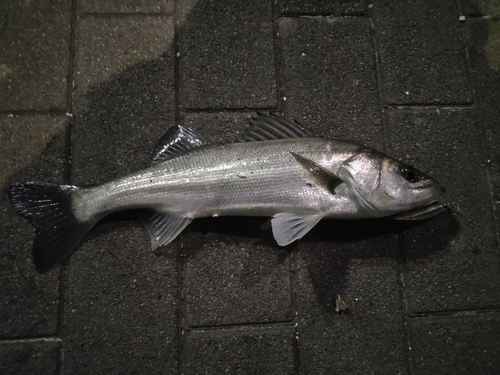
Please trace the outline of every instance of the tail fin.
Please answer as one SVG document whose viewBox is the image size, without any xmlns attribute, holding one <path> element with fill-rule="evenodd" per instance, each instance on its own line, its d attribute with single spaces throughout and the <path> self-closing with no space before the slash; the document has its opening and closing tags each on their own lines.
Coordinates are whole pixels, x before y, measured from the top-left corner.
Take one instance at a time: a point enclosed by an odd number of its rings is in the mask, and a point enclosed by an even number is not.
<svg viewBox="0 0 500 375">
<path fill-rule="evenodd" d="M 78 190 L 77 186 L 65 185 L 58 185 L 29 182 L 10 185 L 10 192 L 11 203 L 16 211 L 21 215 L 31 221 L 36 229 L 33 251 L 35 266 L 40 273 L 44 273 L 58 265 L 72 254 L 81 240 L 95 224 L 97 220 L 89 222 L 81 222 L 75 217 L 72 205 L 72 198 Z"/>
</svg>

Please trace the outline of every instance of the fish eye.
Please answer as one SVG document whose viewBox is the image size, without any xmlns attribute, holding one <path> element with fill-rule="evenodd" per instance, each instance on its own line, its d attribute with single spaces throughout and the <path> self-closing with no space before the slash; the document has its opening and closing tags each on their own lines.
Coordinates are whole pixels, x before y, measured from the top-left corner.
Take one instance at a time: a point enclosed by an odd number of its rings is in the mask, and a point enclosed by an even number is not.
<svg viewBox="0 0 500 375">
<path fill-rule="evenodd" d="M 415 183 L 419 181 L 420 179 L 420 177 L 417 171 L 412 168 L 408 167 L 405 167 L 401 169 L 401 173 L 404 179 L 411 183 Z"/>
</svg>

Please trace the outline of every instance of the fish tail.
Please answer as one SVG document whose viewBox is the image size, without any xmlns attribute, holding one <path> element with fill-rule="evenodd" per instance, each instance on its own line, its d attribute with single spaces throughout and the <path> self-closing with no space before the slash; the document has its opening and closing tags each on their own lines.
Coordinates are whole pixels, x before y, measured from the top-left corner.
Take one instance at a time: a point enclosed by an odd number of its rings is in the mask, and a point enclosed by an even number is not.
<svg viewBox="0 0 500 375">
<path fill-rule="evenodd" d="M 73 207 L 73 198 L 78 191 L 77 186 L 67 185 L 59 185 L 43 183 L 27 182 L 29 183 L 19 183 L 11 185 L 9 189 L 11 202 L 13 207 L 17 213 L 31 221 L 36 230 L 33 249 L 34 262 L 37 269 L 40 273 L 44 273 L 60 264 L 72 254 L 83 237 L 90 231 L 97 221 L 97 217 L 82 222 L 75 215 L 75 211 Z"/>
</svg>

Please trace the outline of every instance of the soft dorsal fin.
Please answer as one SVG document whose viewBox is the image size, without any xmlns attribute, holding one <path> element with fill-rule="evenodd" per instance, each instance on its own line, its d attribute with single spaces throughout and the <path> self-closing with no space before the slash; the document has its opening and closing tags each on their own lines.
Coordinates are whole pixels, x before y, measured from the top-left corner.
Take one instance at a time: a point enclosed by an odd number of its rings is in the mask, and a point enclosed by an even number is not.
<svg viewBox="0 0 500 375">
<path fill-rule="evenodd" d="M 248 141 L 258 141 L 282 139 L 297 138 L 302 138 L 313 137 L 313 135 L 307 130 L 303 128 L 297 123 L 293 124 L 285 120 L 279 115 L 275 113 L 266 114 L 262 112 L 257 112 L 257 115 L 249 119 L 250 126 L 243 132 L 243 140 Z"/>
<path fill-rule="evenodd" d="M 211 143 L 207 137 L 198 134 L 190 128 L 179 125 L 169 128 L 167 131 L 160 139 L 155 148 L 153 154 L 153 164 L 158 164 L 184 154 L 188 151 Z"/>
<path fill-rule="evenodd" d="M 154 251 L 159 247 L 167 244 L 174 240 L 193 219 L 174 213 L 165 213 L 146 211 L 139 218 L 147 230 L 151 241 L 151 249 Z"/>
<path fill-rule="evenodd" d="M 322 216 L 315 214 L 299 214 L 285 212 L 274 215 L 271 221 L 273 235 L 279 246 L 285 246 L 304 236 L 308 232 L 321 220 Z"/>
<path fill-rule="evenodd" d="M 299 164 L 307 171 L 314 182 L 318 185 L 324 188 L 333 194 L 335 194 L 335 191 L 338 186 L 343 183 L 343 180 L 334 174 L 330 171 L 324 168 L 313 161 L 298 154 L 292 152 L 291 153 Z"/>
</svg>

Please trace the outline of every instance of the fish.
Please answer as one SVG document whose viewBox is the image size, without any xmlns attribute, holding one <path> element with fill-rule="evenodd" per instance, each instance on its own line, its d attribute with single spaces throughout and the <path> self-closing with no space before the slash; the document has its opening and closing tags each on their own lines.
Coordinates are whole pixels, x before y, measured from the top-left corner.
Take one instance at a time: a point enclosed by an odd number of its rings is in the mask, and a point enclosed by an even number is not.
<svg viewBox="0 0 500 375">
<path fill-rule="evenodd" d="M 377 218 L 391 216 L 402 221 L 428 218 L 443 212 L 447 207 L 437 202 L 446 189 L 431 177 L 411 166 L 361 144 L 328 138 L 316 137 L 298 123 L 285 120 L 280 114 L 259 112 L 249 119 L 250 124 L 239 141 L 230 143 L 217 143 L 185 126 L 179 125 L 169 128 L 153 150 L 152 164 L 147 168 L 99 185 L 81 187 L 34 182 L 14 183 L 9 188 L 11 204 L 16 212 L 30 221 L 35 228 L 33 255 L 35 267 L 42 274 L 70 258 L 80 242 L 97 223 L 109 214 L 124 210 L 140 209 L 138 215 L 149 235 L 152 250 L 170 243 L 196 218 L 226 216 L 264 216 L 270 218 L 273 235 L 278 245 L 285 246 L 301 238 L 323 218 L 345 219 Z"/>
</svg>

